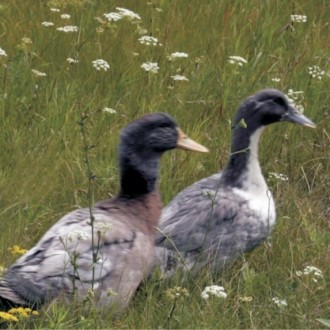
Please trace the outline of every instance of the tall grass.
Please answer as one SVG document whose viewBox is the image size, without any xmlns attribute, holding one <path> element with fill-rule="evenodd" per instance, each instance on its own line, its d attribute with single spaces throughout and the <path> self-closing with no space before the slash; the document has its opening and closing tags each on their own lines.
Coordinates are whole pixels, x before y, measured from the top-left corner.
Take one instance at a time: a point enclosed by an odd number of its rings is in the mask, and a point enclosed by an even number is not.
<svg viewBox="0 0 330 330">
<path fill-rule="evenodd" d="M 316 319 L 330 319 L 329 277 L 330 273 L 330 186 L 329 63 L 330 49 L 329 0 L 282 1 L 278 0 L 205 1 L 191 0 L 117 1 L 85 0 L 21 1 L 0 1 L 0 46 L 8 55 L 1 56 L 0 91 L 0 244 L 2 265 L 9 266 L 15 259 L 7 249 L 16 244 L 30 249 L 46 230 L 64 214 L 77 207 L 88 205 L 86 172 L 83 151 L 83 144 L 78 123 L 82 113 L 89 115 L 86 127 L 88 143 L 97 145 L 89 157 L 95 175 L 95 200 L 114 195 L 118 188 L 117 145 L 119 130 L 131 120 L 145 113 L 156 111 L 168 112 L 176 118 L 184 130 L 195 139 L 208 146 L 211 152 L 205 156 L 174 151 L 162 159 L 160 189 L 166 203 L 182 189 L 198 179 L 214 173 L 226 163 L 230 143 L 230 121 L 236 108 L 245 97 L 264 87 L 303 91 L 304 112 L 318 124 L 316 131 L 284 124 L 268 127 L 261 142 L 260 158 L 266 178 L 269 172 L 284 173 L 289 177 L 289 182 L 269 181 L 276 200 L 278 223 L 269 241 L 219 274 L 203 273 L 196 277 L 179 274 L 166 282 L 155 274 L 139 291 L 128 309 L 120 316 L 55 302 L 41 310 L 39 317 L 22 321 L 10 327 L 64 328 L 318 328 L 322 326 Z M 115 11 L 116 6 L 131 9 L 142 17 L 138 25 L 125 20 L 110 24 L 102 14 Z M 223 285 L 229 296 L 224 300 L 214 298 L 204 301 L 200 295 L 205 286 L 211 284 Z M 296 272 L 309 265 L 315 266 L 323 270 L 323 277 L 316 284 L 310 276 L 297 276 Z M 190 295 L 174 302 L 166 297 L 165 291 L 176 286 L 185 287 Z M 150 46 L 139 44 L 142 31 L 157 38 L 162 45 Z M 147 73 L 139 66 L 146 61 L 157 62 L 160 68 L 158 74 Z M 320 81 L 308 75 L 308 67 L 318 65 L 326 73 Z M 96 71 L 91 62 L 97 59 L 103 59 L 111 65 L 108 71 Z M 249 62 L 241 67 L 227 61 L 232 54 L 243 57 Z M 188 57 L 169 62 L 166 56 L 177 51 L 188 53 Z M 291 23 L 290 14 L 307 15 L 307 23 Z M 67 33 L 55 29 L 65 25 L 77 25 L 80 31 Z M 287 300 L 287 307 L 279 307 L 271 300 L 275 297 Z M 185 75 L 190 81 L 175 81 L 170 77 L 176 74 Z M 65 60 L 70 57 L 80 60 L 77 64 L 70 64 Z M 55 26 L 45 27 L 40 24 L 45 21 L 53 22 Z M 65 12 L 72 17 L 66 21 L 59 16 Z M 32 68 L 48 75 L 37 77 Z M 115 108 L 116 114 L 107 113 L 104 108 Z M 49 8 L 59 8 L 61 12 L 52 12 Z"/>
</svg>

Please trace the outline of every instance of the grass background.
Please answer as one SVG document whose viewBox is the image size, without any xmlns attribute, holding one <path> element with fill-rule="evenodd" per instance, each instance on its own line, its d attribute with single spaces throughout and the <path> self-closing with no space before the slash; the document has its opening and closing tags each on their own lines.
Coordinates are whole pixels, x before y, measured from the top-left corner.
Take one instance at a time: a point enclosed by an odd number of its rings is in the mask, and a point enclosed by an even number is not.
<svg viewBox="0 0 330 330">
<path fill-rule="evenodd" d="M 318 124 L 316 131 L 288 124 L 274 125 L 264 133 L 260 148 L 260 159 L 266 178 L 269 172 L 283 173 L 289 176 L 289 182 L 269 181 L 276 200 L 278 223 L 269 241 L 220 274 L 202 273 L 196 279 L 179 274 L 173 279 L 165 281 L 155 276 L 139 291 L 128 309 L 116 318 L 111 312 L 100 314 L 92 308 L 79 305 L 67 306 L 58 301 L 44 308 L 37 318 L 23 321 L 10 327 L 64 328 L 319 328 L 323 326 L 316 318 L 330 319 L 330 293 L 329 289 L 330 263 L 330 126 L 329 122 L 330 2 L 326 0 L 283 1 L 279 0 L 202 1 L 196 0 L 104 1 L 98 0 L 6 1 L 0 2 L 0 47 L 6 51 L 8 57 L 1 57 L 0 88 L 0 253 L 2 265 L 9 266 L 15 259 L 7 250 L 15 244 L 30 249 L 48 228 L 67 212 L 88 204 L 87 193 L 88 182 L 82 149 L 82 138 L 78 122 L 82 113 L 89 115 L 86 126 L 89 143 L 97 145 L 90 154 L 93 171 L 96 175 L 94 200 L 114 195 L 118 189 L 117 147 L 119 130 L 130 121 L 145 113 L 157 111 L 168 112 L 176 118 L 185 132 L 209 148 L 211 152 L 205 155 L 172 151 L 162 158 L 160 188 L 165 204 L 186 186 L 217 171 L 226 164 L 230 143 L 230 120 L 239 104 L 245 97 L 265 87 L 303 91 L 305 113 Z M 115 10 L 117 6 L 127 8 L 139 14 L 142 19 L 139 25 L 124 20 L 107 25 L 96 18 Z M 204 287 L 211 284 L 224 285 L 228 299 L 202 301 L 200 294 Z M 319 266 L 325 279 L 316 284 L 307 277 L 297 277 L 295 273 L 308 265 Z M 191 296 L 175 301 L 167 300 L 165 290 L 176 286 L 186 287 Z M 158 38 L 162 46 L 146 46 L 138 42 L 141 29 Z M 326 72 L 322 80 L 311 79 L 307 67 L 317 65 Z M 98 57 L 111 64 L 108 72 L 98 72 L 91 64 Z M 146 73 L 140 66 L 147 61 L 158 62 L 160 69 L 157 74 Z M 230 55 L 242 56 L 249 62 L 240 68 L 227 62 Z M 189 58 L 169 62 L 166 56 L 177 51 L 189 53 Z M 56 27 L 75 24 L 80 30 L 76 33 L 59 32 Z M 291 23 L 290 14 L 307 15 L 307 23 Z M 287 300 L 288 306 L 281 309 L 272 302 L 274 296 Z M 173 74 L 184 74 L 190 82 L 172 81 Z M 35 77 L 32 68 L 47 73 L 46 77 Z M 69 57 L 77 58 L 80 62 L 72 66 L 65 60 Z M 104 112 L 106 106 L 117 110 L 116 115 Z M 46 28 L 40 24 L 50 20 L 56 26 Z M 59 16 L 64 13 L 72 15 L 68 21 Z M 51 12 L 52 7 L 60 8 L 60 12 Z M 32 43 L 27 43 L 21 38 L 29 38 Z M 271 81 L 275 77 L 281 78 L 280 82 Z"/>
</svg>

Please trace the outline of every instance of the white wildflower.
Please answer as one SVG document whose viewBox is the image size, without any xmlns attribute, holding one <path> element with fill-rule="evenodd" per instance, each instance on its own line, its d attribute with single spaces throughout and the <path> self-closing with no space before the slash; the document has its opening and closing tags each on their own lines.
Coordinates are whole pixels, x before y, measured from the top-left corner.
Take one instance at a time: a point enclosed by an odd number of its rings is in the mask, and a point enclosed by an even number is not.
<svg viewBox="0 0 330 330">
<path fill-rule="evenodd" d="M 5 56 L 7 56 L 6 52 L 1 48 L 0 49 L 0 57 Z"/>
<path fill-rule="evenodd" d="M 207 286 L 201 294 L 201 298 L 205 299 L 206 301 L 210 296 L 211 295 L 216 296 L 216 297 L 225 299 L 227 296 L 227 294 L 222 286 L 213 285 L 211 286 Z"/>
<path fill-rule="evenodd" d="M 323 76 L 324 76 L 325 72 L 324 70 L 321 70 L 319 66 L 311 66 L 313 67 L 308 67 L 309 73 L 312 77 L 312 78 L 316 78 L 320 80 L 322 80 Z"/>
<path fill-rule="evenodd" d="M 299 111 L 303 113 L 304 112 L 304 108 L 302 104 L 304 99 L 304 95 L 303 91 L 295 91 L 291 89 L 289 89 L 287 95 L 288 101 Z"/>
<path fill-rule="evenodd" d="M 94 224 L 94 228 L 102 234 L 104 234 L 108 231 L 112 231 L 111 230 L 113 227 L 114 226 L 110 223 L 99 222 L 95 222 Z"/>
<path fill-rule="evenodd" d="M 132 11 L 125 8 L 117 7 L 116 8 L 120 15 L 129 19 L 130 20 L 141 20 L 141 19 L 140 15 L 137 14 Z"/>
<path fill-rule="evenodd" d="M 172 79 L 176 81 L 188 81 L 190 80 L 186 77 L 182 75 L 175 75 L 170 77 L 172 78 Z"/>
<path fill-rule="evenodd" d="M 111 21 L 115 22 L 121 20 L 123 17 L 124 16 L 120 14 L 115 12 L 109 12 L 111 13 L 106 13 L 102 15 L 104 16 L 109 20 L 107 21 L 113 22 Z"/>
<path fill-rule="evenodd" d="M 239 66 L 243 66 L 244 64 L 248 63 L 243 57 L 239 56 L 229 56 L 229 58 L 228 62 L 231 64 L 235 64 Z"/>
<path fill-rule="evenodd" d="M 159 44 L 158 38 L 150 36 L 143 36 L 138 39 L 141 44 L 156 46 Z"/>
<path fill-rule="evenodd" d="M 279 82 L 282 80 L 279 78 L 275 77 L 271 79 L 273 82 Z"/>
<path fill-rule="evenodd" d="M 300 22 L 304 23 L 307 22 L 307 16 L 303 15 L 291 15 L 291 18 L 292 22 L 296 22 L 300 23 Z"/>
<path fill-rule="evenodd" d="M 63 19 L 70 19 L 71 17 L 71 15 L 69 14 L 62 14 L 59 16 Z"/>
<path fill-rule="evenodd" d="M 141 69 L 142 68 L 146 71 L 148 72 L 157 73 L 160 68 L 159 69 L 158 63 L 152 62 L 146 62 L 141 65 Z"/>
<path fill-rule="evenodd" d="M 101 111 L 106 112 L 111 114 L 115 114 L 118 112 L 116 110 L 111 108 L 106 107 Z"/>
<path fill-rule="evenodd" d="M 317 277 L 322 278 L 323 278 L 323 274 L 321 270 L 318 268 L 314 266 L 306 266 L 303 271 L 296 271 L 296 274 L 297 276 L 310 275 L 310 274 Z"/>
<path fill-rule="evenodd" d="M 80 61 L 79 60 L 71 58 L 67 58 L 66 61 L 71 64 L 76 64 Z"/>
<path fill-rule="evenodd" d="M 178 58 L 187 58 L 188 56 L 188 54 L 183 52 L 175 52 L 167 56 L 168 60 L 171 61 L 172 61 Z"/>
<path fill-rule="evenodd" d="M 41 25 L 47 27 L 54 26 L 54 23 L 53 22 L 49 22 L 45 21 L 41 23 Z"/>
<path fill-rule="evenodd" d="M 50 11 L 55 12 L 60 12 L 60 9 L 56 8 L 50 8 Z"/>
<path fill-rule="evenodd" d="M 79 28 L 76 26 L 65 26 L 63 27 L 56 28 L 58 29 L 56 30 L 61 31 L 66 33 L 71 32 L 78 32 Z"/>
<path fill-rule="evenodd" d="M 274 178 L 281 181 L 288 181 L 289 179 L 287 175 L 279 173 L 273 172 L 269 172 L 269 176 L 270 178 Z"/>
<path fill-rule="evenodd" d="M 101 59 L 97 59 L 92 62 L 94 68 L 99 71 L 103 70 L 106 71 L 110 68 L 110 66 L 105 60 Z"/>
<path fill-rule="evenodd" d="M 43 72 L 39 71 L 35 69 L 33 69 L 31 70 L 36 77 L 43 77 L 47 76 L 47 74 Z"/>
<path fill-rule="evenodd" d="M 283 308 L 288 306 L 286 299 L 279 299 L 278 297 L 274 297 L 273 299 L 272 297 L 272 300 L 278 307 Z"/>
<path fill-rule="evenodd" d="M 89 238 L 89 234 L 83 231 L 79 230 L 73 230 L 72 232 L 68 233 L 65 237 L 66 240 L 70 242 L 78 241 L 83 240 L 87 240 Z"/>
</svg>

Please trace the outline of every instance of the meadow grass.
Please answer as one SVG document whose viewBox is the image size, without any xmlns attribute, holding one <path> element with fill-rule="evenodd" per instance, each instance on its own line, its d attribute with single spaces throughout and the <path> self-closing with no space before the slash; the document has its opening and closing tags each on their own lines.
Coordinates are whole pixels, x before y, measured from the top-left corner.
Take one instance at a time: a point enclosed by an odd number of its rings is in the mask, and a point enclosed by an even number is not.
<svg viewBox="0 0 330 330">
<path fill-rule="evenodd" d="M 329 0 L 301 1 L 264 0 L 216 1 L 183 0 L 119 1 L 83 0 L 22 1 L 0 1 L 0 47 L 8 56 L 0 56 L 1 69 L 0 78 L 0 252 L 2 265 L 7 268 L 17 257 L 9 253 L 8 248 L 17 245 L 23 248 L 31 248 L 48 228 L 67 212 L 88 205 L 88 181 L 84 159 L 82 138 L 78 122 L 83 113 L 87 114 L 86 128 L 88 143 L 96 146 L 89 154 L 92 170 L 96 176 L 93 200 L 111 197 L 118 189 L 117 143 L 120 129 L 130 121 L 145 113 L 160 111 L 171 113 L 191 137 L 209 147 L 211 153 L 204 155 L 173 151 L 162 158 L 160 189 L 165 203 L 194 181 L 214 173 L 226 164 L 230 143 L 230 121 L 238 105 L 244 98 L 262 88 L 270 87 L 303 92 L 297 102 L 318 125 L 316 131 L 284 123 L 267 128 L 260 145 L 260 160 L 266 178 L 271 172 L 287 174 L 289 181 L 268 179 L 277 205 L 277 225 L 270 239 L 260 247 L 219 274 L 212 274 L 206 270 L 196 277 L 181 273 L 168 280 L 162 279 L 156 274 L 139 290 L 126 311 L 118 315 L 111 311 L 99 311 L 80 304 L 66 305 L 60 300 L 45 306 L 37 317 L 30 317 L 8 326 L 14 328 L 315 328 L 325 327 L 317 319 L 330 319 L 330 252 L 330 126 L 329 122 L 330 58 Z M 139 23 L 124 19 L 110 23 L 103 14 L 116 11 L 116 7 L 128 8 L 141 16 Z M 228 295 L 226 299 L 212 297 L 205 301 L 200 296 L 205 286 L 212 284 L 223 285 Z M 188 289 L 189 295 L 170 300 L 164 292 L 177 286 Z M 314 282 L 312 274 L 297 276 L 307 265 L 322 269 L 323 277 Z M 144 34 L 159 38 L 156 46 L 140 44 L 138 40 Z M 101 58 L 110 64 L 109 71 L 96 70 L 91 62 Z M 147 72 L 140 66 L 145 62 L 157 62 L 160 70 L 156 73 Z M 313 78 L 307 70 L 315 65 L 325 72 L 321 79 Z M 241 66 L 229 63 L 229 56 L 240 56 L 248 61 Z M 174 52 L 186 52 L 188 57 L 169 61 L 167 56 Z M 291 14 L 307 15 L 307 22 L 291 22 Z M 56 29 L 67 25 L 78 26 L 78 32 L 63 32 Z M 274 296 L 287 301 L 287 306 L 274 304 Z M 184 75 L 190 81 L 174 81 L 173 75 Z M 78 63 L 70 64 L 66 58 L 78 59 Z M 41 22 L 53 22 L 54 26 L 43 26 Z M 60 14 L 71 14 L 69 19 L 61 18 Z M 106 108 L 114 109 L 117 113 L 110 113 Z"/>
</svg>

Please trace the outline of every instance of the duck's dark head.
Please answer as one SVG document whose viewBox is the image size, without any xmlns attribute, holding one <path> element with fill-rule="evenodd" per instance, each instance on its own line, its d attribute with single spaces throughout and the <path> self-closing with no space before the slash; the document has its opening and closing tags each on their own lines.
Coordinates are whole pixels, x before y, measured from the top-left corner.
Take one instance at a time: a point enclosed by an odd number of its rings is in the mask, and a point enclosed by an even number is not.
<svg viewBox="0 0 330 330">
<path fill-rule="evenodd" d="M 309 127 L 316 127 L 316 125 L 308 118 L 296 109 L 289 101 L 285 94 L 278 90 L 274 89 L 266 89 L 258 92 L 252 96 L 248 97 L 243 103 L 238 110 L 234 122 L 234 128 L 243 128 L 249 130 L 252 134 L 257 128 L 278 122 L 290 122 Z"/>
<path fill-rule="evenodd" d="M 164 113 L 153 113 L 144 116 L 134 121 L 128 125 L 122 130 L 120 138 L 120 148 L 119 152 L 121 176 L 121 194 L 124 195 L 134 196 L 147 193 L 154 189 L 158 173 L 158 166 L 161 155 L 166 151 L 176 148 L 207 153 L 208 149 L 189 138 L 180 130 L 177 124 L 172 117 Z"/>
</svg>

